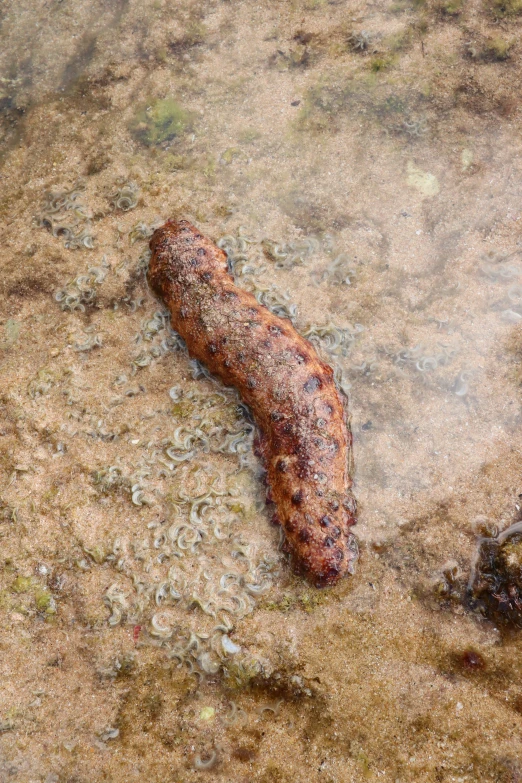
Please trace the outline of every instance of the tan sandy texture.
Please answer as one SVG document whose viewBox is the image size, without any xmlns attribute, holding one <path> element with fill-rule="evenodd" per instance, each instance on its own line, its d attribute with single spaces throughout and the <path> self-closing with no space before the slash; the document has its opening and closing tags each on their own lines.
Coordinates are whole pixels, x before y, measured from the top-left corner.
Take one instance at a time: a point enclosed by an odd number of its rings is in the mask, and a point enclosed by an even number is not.
<svg viewBox="0 0 522 783">
<path fill-rule="evenodd" d="M 503 529 L 512 522 L 520 495 L 522 310 L 520 83 L 522 78 L 519 4 L 515 1 L 254 2 L 137 0 L 103 2 L 8 0 L 1 11 L 0 98 L 2 262 L 0 280 L 0 780 L 17 783 L 184 782 L 335 783 L 445 781 L 521 781 L 522 702 L 520 637 L 487 622 L 451 594 L 448 578 L 466 585 L 476 549 L 477 516 Z M 251 430 L 236 400 L 189 365 L 144 281 L 149 227 L 182 214 L 234 255 L 238 284 L 294 314 L 296 327 L 319 342 L 350 394 L 362 555 L 356 575 L 331 590 L 316 591 L 292 575 L 278 547 L 251 452 Z"/>
</svg>

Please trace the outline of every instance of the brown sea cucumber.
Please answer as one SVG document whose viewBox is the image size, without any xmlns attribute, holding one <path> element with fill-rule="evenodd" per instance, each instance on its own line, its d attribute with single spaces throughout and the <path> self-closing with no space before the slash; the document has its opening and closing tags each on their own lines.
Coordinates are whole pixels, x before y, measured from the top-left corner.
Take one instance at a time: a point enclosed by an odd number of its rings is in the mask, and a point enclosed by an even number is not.
<svg viewBox="0 0 522 783">
<path fill-rule="evenodd" d="M 286 549 L 291 552 L 298 567 L 318 586 L 332 584 L 345 574 L 353 573 L 358 547 L 350 529 L 355 523 L 356 502 L 352 494 L 347 462 L 352 445 L 346 421 L 343 401 L 335 385 L 331 367 L 321 361 L 311 344 L 297 333 L 290 321 L 275 316 L 249 293 L 236 286 L 228 271 L 226 254 L 185 220 L 170 220 L 153 234 L 150 244 L 152 252 L 148 275 L 149 283 L 170 309 L 173 327 L 185 340 L 190 354 L 202 362 L 227 385 L 234 386 L 251 409 L 260 430 L 259 445 L 266 469 L 271 498 L 276 504 L 277 516 L 286 536 Z"/>
</svg>

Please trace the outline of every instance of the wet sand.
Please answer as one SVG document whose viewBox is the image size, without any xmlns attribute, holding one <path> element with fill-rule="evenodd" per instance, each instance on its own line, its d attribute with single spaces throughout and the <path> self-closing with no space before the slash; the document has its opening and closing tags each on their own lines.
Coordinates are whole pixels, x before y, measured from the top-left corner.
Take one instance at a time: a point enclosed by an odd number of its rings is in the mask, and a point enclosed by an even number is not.
<svg viewBox="0 0 522 783">
<path fill-rule="evenodd" d="M 481 530 L 505 530 L 518 517 L 520 501 L 522 302 L 520 87 L 520 24 L 517 3 L 277 3 L 51 2 L 44 7 L 28 0 L 6 4 L 2 27 L 0 99 L 2 262 L 0 281 L 0 678 L 0 779 L 24 783 L 82 783 L 94 780 L 309 782 L 520 781 L 522 715 L 520 638 L 515 629 L 485 618 L 468 593 Z M 282 553 L 252 446 L 252 426 L 236 398 L 190 362 L 146 284 L 147 238 L 152 228 L 171 216 L 185 216 L 226 249 L 237 280 L 309 336 L 333 367 L 351 402 L 360 556 L 356 574 L 332 589 L 318 591 L 293 575 Z"/>
</svg>

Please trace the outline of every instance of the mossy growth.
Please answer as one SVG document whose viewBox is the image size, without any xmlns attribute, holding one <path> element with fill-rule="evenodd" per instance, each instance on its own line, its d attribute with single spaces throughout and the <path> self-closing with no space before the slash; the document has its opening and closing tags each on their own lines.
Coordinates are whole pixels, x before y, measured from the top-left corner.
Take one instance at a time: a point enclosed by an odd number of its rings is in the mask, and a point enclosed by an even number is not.
<svg viewBox="0 0 522 783">
<path fill-rule="evenodd" d="M 18 576 L 14 581 L 11 587 L 12 591 L 18 594 L 29 592 L 33 588 L 34 582 L 33 577 L 28 577 Z"/>
<path fill-rule="evenodd" d="M 158 145 L 178 137 L 190 129 L 191 123 L 191 115 L 181 107 L 179 103 L 171 97 L 162 99 L 158 99 L 151 104 L 140 108 L 131 122 L 130 129 L 135 138 L 147 146 Z"/>
<path fill-rule="evenodd" d="M 156 51 L 156 60 L 159 62 L 166 62 L 168 54 L 167 48 L 164 46 L 160 46 Z"/>
<path fill-rule="evenodd" d="M 189 418 L 194 412 L 195 405 L 189 400 L 184 400 L 179 401 L 173 404 L 170 409 L 171 415 L 177 419 L 181 420 L 185 420 Z"/>
<path fill-rule="evenodd" d="M 442 16 L 449 17 L 458 17 L 464 9 L 464 0 L 438 0 L 434 7 L 435 11 Z"/>
<path fill-rule="evenodd" d="M 515 16 L 522 14 L 522 0 L 486 0 L 485 5 L 486 9 L 497 19 Z"/>
<path fill-rule="evenodd" d="M 512 42 L 508 41 L 502 37 L 496 36 L 487 40 L 484 45 L 482 55 L 484 60 L 503 61 L 508 59 L 510 50 L 512 46 Z"/>
<path fill-rule="evenodd" d="M 33 594 L 35 607 L 37 612 L 44 616 L 49 617 L 56 614 L 56 603 L 52 595 L 46 586 L 40 584 L 38 581 L 31 577 L 18 576 L 11 585 L 11 592 L 18 594 Z M 24 612 L 24 607 L 22 606 L 18 609 Z"/>
<path fill-rule="evenodd" d="M 373 57 L 370 63 L 371 72 L 376 73 L 382 71 L 389 67 L 390 63 L 390 60 L 382 57 Z"/>
<path fill-rule="evenodd" d="M 35 603 L 37 611 L 41 614 L 48 616 L 56 614 L 56 604 L 54 599 L 50 592 L 44 588 L 38 588 L 35 593 Z"/>
<path fill-rule="evenodd" d="M 386 42 L 386 47 L 393 52 L 403 52 L 410 48 L 413 42 L 413 27 L 407 27 L 387 37 Z"/>
<path fill-rule="evenodd" d="M 229 165 L 236 160 L 241 160 L 245 161 L 249 159 L 242 149 L 238 147 L 230 147 L 223 152 L 220 157 L 220 163 L 225 165 Z"/>
</svg>

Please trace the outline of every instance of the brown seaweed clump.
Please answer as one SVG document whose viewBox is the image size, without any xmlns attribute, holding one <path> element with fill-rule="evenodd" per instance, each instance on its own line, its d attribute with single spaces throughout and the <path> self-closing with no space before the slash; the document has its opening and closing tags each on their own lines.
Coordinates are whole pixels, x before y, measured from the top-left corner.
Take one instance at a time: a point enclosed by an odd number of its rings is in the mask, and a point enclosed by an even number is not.
<svg viewBox="0 0 522 783">
<path fill-rule="evenodd" d="M 498 625 L 522 628 L 522 521 L 518 521 L 495 537 L 484 537 L 480 539 L 477 561 L 470 580 L 470 599 L 475 609 Z"/>
</svg>

